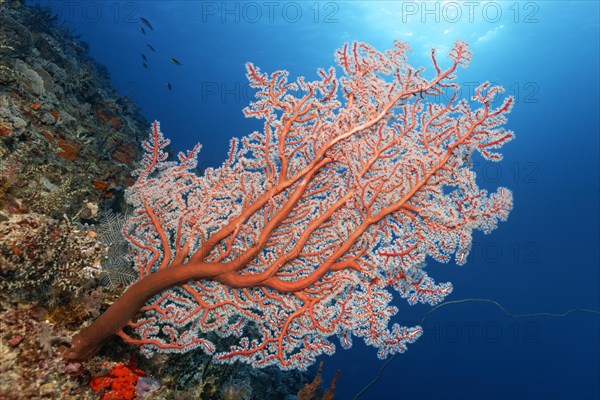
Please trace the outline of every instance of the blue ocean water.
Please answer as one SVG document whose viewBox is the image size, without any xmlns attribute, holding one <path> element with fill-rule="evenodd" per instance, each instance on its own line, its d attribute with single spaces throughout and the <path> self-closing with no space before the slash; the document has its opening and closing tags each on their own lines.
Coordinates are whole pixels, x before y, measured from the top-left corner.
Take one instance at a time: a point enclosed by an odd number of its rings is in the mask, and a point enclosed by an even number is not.
<svg viewBox="0 0 600 400">
<path fill-rule="evenodd" d="M 455 291 L 446 299 L 487 298 L 498 302 L 515 315 L 543 312 L 562 313 L 575 308 L 600 309 L 599 150 L 599 3 L 594 1 L 420 2 L 405 1 L 241 2 L 202 1 L 44 1 L 38 3 L 52 7 L 60 19 L 90 44 L 92 56 L 107 67 L 119 92 L 134 99 L 149 120 L 160 119 L 163 131 L 172 141 L 173 150 L 186 150 L 201 141 L 200 167 L 217 166 L 225 159 L 230 139 L 261 129 L 261 121 L 245 119 L 241 111 L 254 94 L 246 84 L 244 63 L 250 60 L 266 72 L 287 69 L 292 77 L 316 78 L 316 68 L 332 66 L 334 51 L 348 41 L 364 41 L 380 49 L 389 48 L 395 39 L 411 44 L 410 65 L 427 67 L 425 76 L 431 76 L 430 48 L 436 48 L 441 61 L 457 39 L 468 41 L 474 54 L 470 67 L 457 71 L 465 93 L 486 79 L 502 85 L 517 99 L 507 127 L 516 133 L 516 139 L 503 147 L 504 161 L 494 164 L 475 159 L 480 185 L 491 190 L 501 185 L 513 190 L 515 206 L 508 220 L 490 235 L 476 234 L 474 248 L 465 266 L 428 262 L 429 274 L 439 282 L 452 281 Z M 590 399 L 600 398 L 600 319 L 598 314 L 576 312 L 564 317 L 511 318 L 490 303 L 462 303 L 442 308 L 427 317 L 423 337 L 385 368 L 379 380 L 360 398 L 375 399 Z M 371 381 L 383 365 L 374 351 L 355 339 L 353 348 L 325 358 L 324 379 L 327 383 L 339 367 L 341 371 L 335 398 L 350 399 Z M 409 306 L 399 299 L 396 322 L 417 324 L 430 306 Z M 146 18 L 153 26 L 140 33 L 140 16 Z M 147 57 L 147 70 L 142 65 L 141 52 Z M 183 65 L 171 63 L 172 56 Z"/>
</svg>

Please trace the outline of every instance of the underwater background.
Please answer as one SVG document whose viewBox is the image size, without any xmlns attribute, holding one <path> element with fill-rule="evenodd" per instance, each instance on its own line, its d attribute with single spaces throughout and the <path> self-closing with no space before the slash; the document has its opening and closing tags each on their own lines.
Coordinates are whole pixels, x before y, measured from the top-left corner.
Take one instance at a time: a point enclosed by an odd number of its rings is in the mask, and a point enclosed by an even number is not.
<svg viewBox="0 0 600 400">
<path fill-rule="evenodd" d="M 389 49 L 395 39 L 410 43 L 409 65 L 426 67 L 425 77 L 433 75 L 429 51 L 435 47 L 442 66 L 449 62 L 444 57 L 457 39 L 468 41 L 474 54 L 470 66 L 456 72 L 466 97 L 470 89 L 487 80 L 501 85 L 517 99 L 507 126 L 517 138 L 503 147 L 504 161 L 493 164 L 475 156 L 479 186 L 492 190 L 501 185 L 513 190 L 514 206 L 508 220 L 490 235 L 475 232 L 473 249 L 465 266 L 428 261 L 429 274 L 439 282 L 451 281 L 455 289 L 446 301 L 472 298 L 493 300 L 513 314 L 564 313 L 573 309 L 600 310 L 600 244 L 599 3 L 594 1 L 421 2 L 401 1 L 237 2 L 202 1 L 34 1 L 58 16 L 56 23 L 66 25 L 89 44 L 91 57 L 106 67 L 119 94 L 132 98 L 147 120 L 158 120 L 174 151 L 187 150 L 199 142 L 203 145 L 199 158 L 200 169 L 219 166 L 226 158 L 230 139 L 262 129 L 261 121 L 244 118 L 241 111 L 254 96 L 246 81 L 244 63 L 250 61 L 267 73 L 286 68 L 292 77 L 316 78 L 316 69 L 334 64 L 333 52 L 349 41 L 364 41 L 379 49 Z M 468 302 L 442 307 L 426 317 L 423 336 L 385 367 L 377 382 L 360 397 L 366 399 L 595 399 L 600 397 L 600 315 L 577 310 L 565 316 L 537 316 L 512 318 L 490 302 Z M 335 392 L 336 398 L 351 399 L 374 379 L 385 363 L 358 339 L 350 350 L 338 349 L 333 357 L 324 357 L 323 378 L 326 385 L 341 368 Z M 393 322 L 416 325 L 432 307 L 425 305 L 410 306 L 398 299 L 399 311 Z M 150 22 L 152 29 L 140 21 L 140 16 Z"/>
</svg>

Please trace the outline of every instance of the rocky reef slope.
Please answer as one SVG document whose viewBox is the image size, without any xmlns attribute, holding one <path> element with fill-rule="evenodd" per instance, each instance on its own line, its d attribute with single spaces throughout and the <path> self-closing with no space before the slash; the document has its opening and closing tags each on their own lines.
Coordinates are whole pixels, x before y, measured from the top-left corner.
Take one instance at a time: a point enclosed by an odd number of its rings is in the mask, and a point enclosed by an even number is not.
<svg viewBox="0 0 600 400">
<path fill-rule="evenodd" d="M 109 344 L 101 355 L 85 364 L 65 363 L 61 356 L 71 337 L 80 327 L 98 316 L 122 291 L 129 282 L 127 272 L 132 268 L 125 256 L 127 250 L 120 232 L 125 212 L 124 189 L 133 182 L 131 172 L 141 153 L 141 140 L 146 137 L 149 125 L 131 100 L 114 91 L 107 71 L 89 56 L 87 44 L 75 38 L 67 28 L 56 26 L 56 18 L 48 10 L 24 6 L 20 1 L 0 1 L 0 399 L 78 399 L 115 398 L 289 399 L 309 380 L 306 375 L 274 369 L 255 370 L 245 365 L 212 365 L 209 356 L 199 352 L 135 360 L 135 352 L 119 341 Z M 311 399 L 320 384 L 316 380 L 299 394 L 298 399 Z"/>
</svg>

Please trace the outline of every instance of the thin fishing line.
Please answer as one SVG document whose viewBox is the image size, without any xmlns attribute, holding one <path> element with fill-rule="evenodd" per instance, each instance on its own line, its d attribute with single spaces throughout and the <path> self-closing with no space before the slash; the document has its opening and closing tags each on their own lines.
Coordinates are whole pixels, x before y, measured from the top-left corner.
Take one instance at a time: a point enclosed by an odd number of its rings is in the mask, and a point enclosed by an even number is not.
<svg viewBox="0 0 600 400">
<path fill-rule="evenodd" d="M 450 305 L 471 302 L 487 303 L 495 305 L 499 309 L 508 316 L 512 318 L 541 317 L 565 317 L 573 313 L 577 312 L 597 314 L 600 315 L 600 311 L 596 310 L 581 308 L 577 308 L 571 309 L 563 313 L 541 312 L 537 313 L 517 314 L 511 313 L 507 308 L 494 300 L 482 298 L 465 298 L 441 303 L 434 307 L 424 314 L 420 322 L 421 327 L 430 315 L 439 309 Z M 356 400 L 360 397 L 370 388 L 377 383 L 384 371 L 397 355 L 396 353 L 386 360 L 375 377 L 359 392 L 354 396 L 352 400 Z"/>
</svg>

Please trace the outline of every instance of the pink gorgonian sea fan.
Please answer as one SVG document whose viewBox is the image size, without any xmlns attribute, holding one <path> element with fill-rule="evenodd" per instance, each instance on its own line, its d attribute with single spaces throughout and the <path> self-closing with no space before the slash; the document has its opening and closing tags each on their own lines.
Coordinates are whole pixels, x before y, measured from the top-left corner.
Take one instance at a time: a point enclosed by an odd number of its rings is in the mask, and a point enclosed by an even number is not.
<svg viewBox="0 0 600 400">
<path fill-rule="evenodd" d="M 232 141 L 228 157 L 221 167 L 207 170 L 201 177 L 195 173 L 199 145 L 175 162 L 168 162 L 165 148 L 170 141 L 163 136 L 158 122 L 154 122 L 135 184 L 127 190 L 127 199 L 135 210 L 124 230 L 139 277 L 104 314 L 74 337 L 69 359 L 89 359 L 112 334 L 140 346 L 144 354 L 185 351 L 200 347 L 219 362 L 243 361 L 256 366 L 276 365 L 283 369 L 306 369 L 320 355 L 334 353 L 336 336 L 343 348 L 351 347 L 354 336 L 377 348 L 380 359 L 403 351 L 423 333 L 420 327 L 388 326 L 398 309 L 390 304 L 393 290 L 410 303 L 437 304 L 452 291 L 451 283 L 435 283 L 424 271 L 426 256 L 445 263 L 454 255 L 458 265 L 465 262 L 475 228 L 490 233 L 500 220 L 505 220 L 512 206 L 512 193 L 503 187 L 491 194 L 477 186 L 470 158 L 474 151 L 491 161 L 501 160 L 497 149 L 513 138 L 513 133 L 503 128 L 514 98 L 494 102 L 504 89 L 486 82 L 479 85 L 470 101 L 458 98 L 459 88 L 454 75 L 459 66 L 466 67 L 472 56 L 465 42 L 456 42 L 449 55 L 449 66 L 443 69 L 432 50 L 433 71 L 427 79 L 423 69 L 407 65 L 407 45 L 398 41 L 384 53 L 364 43 L 345 45 L 335 53 L 342 73 L 338 79 L 335 68 L 320 69 L 314 82 L 301 77 L 292 82 L 285 70 L 267 74 L 248 62 L 247 74 L 251 87 L 257 89 L 256 98 L 244 111 L 246 116 L 264 119 L 264 130 Z M 230 338 L 228 348 L 219 348 L 220 341 L 209 341 L 207 333 Z"/>
</svg>

